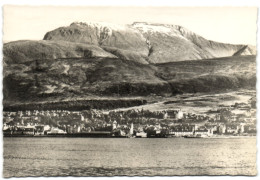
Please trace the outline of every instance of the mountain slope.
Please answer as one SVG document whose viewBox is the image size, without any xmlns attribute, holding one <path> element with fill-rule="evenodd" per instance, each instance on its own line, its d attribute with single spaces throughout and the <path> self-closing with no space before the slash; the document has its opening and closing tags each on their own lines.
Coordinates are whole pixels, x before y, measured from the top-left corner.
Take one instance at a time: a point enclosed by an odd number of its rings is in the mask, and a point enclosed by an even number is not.
<svg viewBox="0 0 260 180">
<path fill-rule="evenodd" d="M 193 60 L 214 58 L 221 57 L 226 57 L 231 56 L 241 49 L 245 45 L 235 45 L 220 43 L 208 40 L 182 27 L 177 25 L 160 24 L 138 23 L 133 23 L 133 27 L 137 28 L 144 36 L 149 42 L 153 51 L 149 57 L 149 61 L 153 63 L 171 62 L 187 60 Z M 241 52 L 241 55 L 254 55 L 256 51 L 254 47 L 247 47 L 248 50 L 247 53 Z"/>
<path fill-rule="evenodd" d="M 174 62 L 159 64 L 155 65 L 158 67 L 156 76 L 168 82 L 171 86 L 172 93 L 185 93 L 208 92 L 214 92 L 233 89 L 242 88 L 251 88 L 255 89 L 256 83 L 256 56 L 235 56 L 231 57 L 227 57 L 214 59 L 204 60 L 190 61 Z"/>
<path fill-rule="evenodd" d="M 69 59 L 43 60 L 37 60 L 19 64 L 13 64 L 5 67 L 4 88 L 4 100 L 11 100 L 28 101 L 33 100 L 45 100 L 59 98 L 66 98 L 82 97 L 94 95 L 105 95 L 109 96 L 126 95 L 139 95 L 160 94 L 166 92 L 170 92 L 170 88 L 167 82 L 155 76 L 155 70 L 153 67 L 129 61 L 112 58 L 93 58 L 83 59 L 67 58 Z"/>
<path fill-rule="evenodd" d="M 70 58 L 89 57 L 87 58 L 96 57 L 100 57 L 115 58 L 117 57 L 99 47 L 94 45 L 79 43 L 74 43 L 66 41 L 43 41 L 45 40 L 37 41 L 24 40 L 20 41 L 11 42 L 4 44 L 3 51 L 4 59 L 4 63 L 10 64 L 17 63 L 21 63 L 38 59 L 49 59 L 66 58 Z"/>
<path fill-rule="evenodd" d="M 142 63 L 146 63 L 145 58 L 148 54 L 148 49 L 145 40 L 141 34 L 135 29 L 130 26 L 117 25 L 106 23 L 79 23 L 74 22 L 70 26 L 66 27 L 61 27 L 55 30 L 49 32 L 44 36 L 44 40 L 53 40 L 51 41 L 61 40 L 73 42 L 77 42 L 89 44 L 93 44 L 103 48 L 109 52 L 113 52 L 117 55 L 122 58 L 122 57 L 129 60 L 141 61 Z M 132 56 L 129 54 L 133 54 Z"/>
</svg>

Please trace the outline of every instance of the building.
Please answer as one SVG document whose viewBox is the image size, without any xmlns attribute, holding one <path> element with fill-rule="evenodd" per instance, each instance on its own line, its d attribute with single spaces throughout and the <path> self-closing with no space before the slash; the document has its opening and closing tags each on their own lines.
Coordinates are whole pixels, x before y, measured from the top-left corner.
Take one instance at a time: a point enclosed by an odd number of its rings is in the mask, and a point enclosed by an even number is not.
<svg viewBox="0 0 260 180">
<path fill-rule="evenodd" d="M 34 135 L 35 133 L 35 127 L 25 127 L 23 130 L 23 135 Z"/>
<path fill-rule="evenodd" d="M 66 132 L 60 129 L 56 128 L 52 127 L 54 128 L 51 128 L 51 130 L 47 132 L 47 135 L 58 134 L 68 134 Z"/>
<path fill-rule="evenodd" d="M 169 134 L 170 135 L 172 135 L 178 137 L 190 136 L 194 135 L 195 129 L 195 125 L 176 125 L 178 126 L 174 126 L 170 127 Z"/>
<path fill-rule="evenodd" d="M 225 134 L 226 132 L 226 125 L 224 124 L 220 124 L 218 127 L 218 133 L 221 134 Z"/>
<path fill-rule="evenodd" d="M 213 130 L 204 128 L 205 129 L 199 129 L 195 131 L 194 135 L 197 137 L 206 137 L 214 135 L 213 134 Z"/>
<path fill-rule="evenodd" d="M 136 138 L 146 138 L 147 137 L 147 133 L 146 133 L 142 131 L 140 132 L 136 132 L 136 136 L 135 134 Z"/>
<path fill-rule="evenodd" d="M 44 135 L 44 126 L 42 125 L 38 125 L 40 126 L 35 126 L 35 135 Z"/>
<path fill-rule="evenodd" d="M 114 120 L 112 127 L 112 131 L 113 130 L 117 128 L 117 121 Z"/>
<path fill-rule="evenodd" d="M 239 126 L 234 124 L 228 124 L 230 125 L 226 125 L 226 133 L 229 134 L 238 134 L 239 130 Z"/>
<path fill-rule="evenodd" d="M 180 108 L 177 112 L 176 117 L 177 120 L 183 119 L 184 114 L 183 113 L 181 109 Z"/>
</svg>

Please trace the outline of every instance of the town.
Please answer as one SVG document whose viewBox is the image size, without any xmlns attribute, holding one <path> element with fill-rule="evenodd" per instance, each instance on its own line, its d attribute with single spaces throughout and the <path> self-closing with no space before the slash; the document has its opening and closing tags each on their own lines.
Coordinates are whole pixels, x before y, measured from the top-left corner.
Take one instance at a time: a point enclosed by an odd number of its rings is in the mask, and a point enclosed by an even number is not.
<svg viewBox="0 0 260 180">
<path fill-rule="evenodd" d="M 236 103 L 230 106 L 221 106 L 217 109 L 213 109 L 204 114 L 196 114 L 184 112 L 180 109 L 170 109 L 159 111 L 152 111 L 140 109 L 134 109 L 122 111 L 105 111 L 93 109 L 91 110 L 77 111 L 59 110 L 43 111 L 35 110 L 31 111 L 3 112 L 3 133 L 5 137 L 19 136 L 52 137 L 62 136 L 71 137 L 139 137 L 143 138 L 156 137 L 182 137 L 193 138 L 228 136 L 256 136 L 256 99 L 252 97 L 248 103 Z"/>
</svg>

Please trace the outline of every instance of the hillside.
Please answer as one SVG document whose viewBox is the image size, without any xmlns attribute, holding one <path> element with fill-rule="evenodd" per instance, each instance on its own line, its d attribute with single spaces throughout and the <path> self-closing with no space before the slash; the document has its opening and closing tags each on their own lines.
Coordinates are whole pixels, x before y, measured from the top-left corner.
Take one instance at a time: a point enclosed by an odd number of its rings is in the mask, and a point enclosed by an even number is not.
<svg viewBox="0 0 260 180">
<path fill-rule="evenodd" d="M 20 41 L 11 42 L 4 44 L 3 51 L 4 58 L 3 61 L 7 64 L 22 63 L 39 59 L 52 59 L 54 60 L 58 58 L 72 58 L 87 57 L 85 58 L 100 57 L 115 58 L 117 57 L 99 47 L 91 44 L 75 43 L 70 42 L 66 41 L 43 41 L 45 40 L 37 41 L 24 40 Z"/>
<path fill-rule="evenodd" d="M 65 98 L 82 97 L 90 95 L 106 95 L 110 96 L 125 95 L 146 95 L 152 93 L 161 93 L 161 87 L 168 86 L 168 83 L 154 76 L 155 70 L 150 66 L 124 60 L 111 58 L 94 58 L 90 59 L 74 58 L 67 58 L 69 59 L 43 60 L 37 60 L 19 64 L 13 64 L 5 68 L 4 87 L 4 91 L 5 99 L 14 100 L 18 99 L 22 101 L 33 100 L 43 100 L 55 98 Z M 131 90 L 130 85 L 132 86 L 133 90 Z"/>
<path fill-rule="evenodd" d="M 215 92 L 219 91 L 235 89 L 240 88 L 255 89 L 256 85 L 256 56 L 234 56 L 230 57 L 205 60 L 189 61 L 176 62 L 159 64 L 155 65 L 158 67 L 156 76 L 168 82 L 171 86 L 172 93 L 185 93 L 208 92 Z"/>
<path fill-rule="evenodd" d="M 30 61 L 24 63 L 14 64 L 6 66 L 4 70 L 5 74 L 3 83 L 4 85 L 4 102 L 8 104 L 8 102 L 39 102 L 43 101 L 47 102 L 68 100 L 70 101 L 78 99 L 87 99 L 91 97 L 126 97 L 155 95 L 168 96 L 180 93 L 214 92 L 240 88 L 255 88 L 256 80 L 256 67 L 255 56 L 235 56 L 233 57 L 207 60 L 187 61 L 159 64 L 155 65 L 143 64 L 115 58 L 76 58 L 58 59 L 54 60 L 50 59 Z"/>
</svg>

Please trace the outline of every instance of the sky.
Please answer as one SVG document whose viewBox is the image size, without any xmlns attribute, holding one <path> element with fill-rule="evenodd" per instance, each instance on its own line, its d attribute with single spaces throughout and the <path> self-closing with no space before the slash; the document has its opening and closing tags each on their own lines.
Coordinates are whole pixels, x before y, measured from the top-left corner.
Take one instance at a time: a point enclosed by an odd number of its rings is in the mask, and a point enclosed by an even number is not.
<svg viewBox="0 0 260 180">
<path fill-rule="evenodd" d="M 257 7 L 146 7 L 117 7 L 87 6 L 83 7 L 69 6 L 21 6 L 5 5 L 3 13 L 4 17 L 4 31 L 3 42 L 28 39 L 26 40 L 42 40 L 46 32 L 50 31 L 62 26 L 68 26 L 73 22 L 77 21 L 82 22 L 106 22 L 120 24 L 131 24 L 134 22 L 147 22 L 173 24 L 182 26 L 202 36 L 207 39 L 220 42 L 235 44 L 247 44 L 256 45 L 257 11 Z"/>
</svg>

